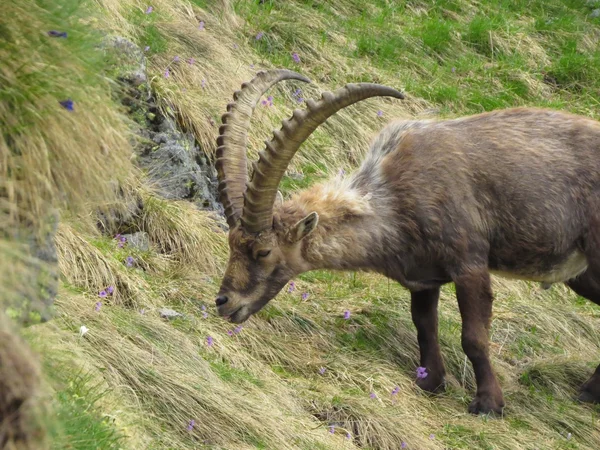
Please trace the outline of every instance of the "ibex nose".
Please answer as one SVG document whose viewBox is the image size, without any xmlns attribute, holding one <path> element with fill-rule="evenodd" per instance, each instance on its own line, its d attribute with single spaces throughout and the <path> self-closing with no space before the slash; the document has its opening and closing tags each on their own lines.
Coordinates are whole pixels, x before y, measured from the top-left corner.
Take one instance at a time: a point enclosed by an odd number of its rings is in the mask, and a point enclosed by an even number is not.
<svg viewBox="0 0 600 450">
<path fill-rule="evenodd" d="M 227 303 L 228 301 L 228 297 L 224 295 L 221 295 L 217 297 L 215 302 L 217 307 L 221 306 Z"/>
</svg>

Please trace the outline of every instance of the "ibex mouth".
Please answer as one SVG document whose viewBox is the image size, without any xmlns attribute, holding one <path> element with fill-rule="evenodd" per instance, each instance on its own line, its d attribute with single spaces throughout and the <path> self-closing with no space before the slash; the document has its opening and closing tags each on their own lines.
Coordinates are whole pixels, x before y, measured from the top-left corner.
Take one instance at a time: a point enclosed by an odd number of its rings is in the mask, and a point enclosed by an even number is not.
<svg viewBox="0 0 600 450">
<path fill-rule="evenodd" d="M 245 321 L 249 318 L 250 314 L 247 313 L 247 309 L 245 306 L 241 306 L 228 314 L 221 315 L 221 317 L 231 323 L 241 323 Z"/>
<path fill-rule="evenodd" d="M 247 308 L 246 308 L 242 306 L 236 310 L 232 313 L 225 317 L 225 319 L 231 323 L 235 323 L 238 324 L 244 322 L 252 315 L 247 313 Z"/>
</svg>

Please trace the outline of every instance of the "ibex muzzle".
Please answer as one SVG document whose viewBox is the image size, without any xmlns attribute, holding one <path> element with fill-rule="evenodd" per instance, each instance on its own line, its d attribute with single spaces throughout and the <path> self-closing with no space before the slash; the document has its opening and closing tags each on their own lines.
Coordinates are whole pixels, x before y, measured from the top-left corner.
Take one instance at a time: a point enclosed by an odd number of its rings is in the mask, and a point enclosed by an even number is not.
<svg viewBox="0 0 600 450">
<path fill-rule="evenodd" d="M 497 111 L 453 120 L 425 121 L 398 120 L 390 123 L 378 134 L 359 170 L 344 179 L 339 177 L 303 191 L 284 203 L 276 192 L 287 165 L 303 141 L 326 119 L 345 106 L 373 96 L 404 97 L 389 87 L 369 84 L 348 85 L 334 93 L 325 93 L 319 102 L 309 100 L 305 111 L 296 110 L 268 144 L 255 165 L 251 181 L 247 183 L 246 136 L 252 112 L 261 95 L 273 84 L 284 79 L 309 80 L 290 71 L 263 72 L 237 92 L 223 119 L 217 157 L 221 197 L 229 225 L 230 258 L 216 303 L 220 314 L 233 322 L 241 323 L 271 300 L 294 276 L 315 269 L 368 270 L 383 274 L 399 282 L 411 291 L 411 311 L 421 353 L 420 364 L 429 374 L 416 382 L 425 390 L 432 391 L 443 389 L 445 372 L 438 341 L 437 309 L 440 287 L 453 281 L 463 323 L 462 345 L 474 368 L 478 391 L 468 410 L 472 412 L 501 412 L 504 406 L 503 395 L 490 363 L 488 338 L 493 302 L 489 273 L 546 283 L 563 282 L 580 295 L 600 305 L 600 123 L 587 118 L 551 110 L 521 108 Z M 600 366 L 581 389 L 581 401 L 600 402 Z"/>
</svg>

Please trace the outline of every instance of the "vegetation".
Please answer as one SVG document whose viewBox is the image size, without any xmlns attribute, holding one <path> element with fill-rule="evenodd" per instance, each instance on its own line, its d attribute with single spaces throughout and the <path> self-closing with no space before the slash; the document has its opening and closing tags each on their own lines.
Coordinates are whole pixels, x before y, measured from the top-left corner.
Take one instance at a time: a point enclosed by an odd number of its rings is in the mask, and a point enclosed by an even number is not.
<svg viewBox="0 0 600 450">
<path fill-rule="evenodd" d="M 472 2 L 466 0 L 362 1 L 155 0 L 150 4 L 136 0 L 9 0 L 0 19 L 0 274 L 0 301 L 15 310 L 14 299 L 38 294 L 35 282 L 43 263 L 30 256 L 30 240 L 43 240 L 56 209 L 61 217 L 56 239 L 61 279 L 53 320 L 22 329 L 20 334 L 39 357 L 28 360 L 43 380 L 27 400 L 53 413 L 23 416 L 21 430 L 36 417 L 48 436 L 30 435 L 51 448 L 230 449 L 396 449 L 405 441 L 408 448 L 555 449 L 595 449 L 600 447 L 600 408 L 574 402 L 577 389 L 600 361 L 600 309 L 557 284 L 545 292 L 537 284 L 494 279 L 496 302 L 492 333 L 492 358 L 508 402 L 505 418 L 471 417 L 465 410 L 474 390 L 474 375 L 460 347 L 460 322 L 452 285 L 443 290 L 440 317 L 440 340 L 449 375 L 448 392 L 432 397 L 414 385 L 418 354 L 406 290 L 374 274 L 317 272 L 306 274 L 241 329 L 233 329 L 214 315 L 213 300 L 227 255 L 226 235 L 212 216 L 185 203 L 161 200 L 131 163 L 134 129 L 144 118 L 129 117 L 119 99 L 127 93 L 117 81 L 120 67 L 104 44 L 106 35 L 124 36 L 145 50 L 150 87 L 162 112 L 176 118 L 209 155 L 214 151 L 219 118 L 233 92 L 260 68 L 287 67 L 312 77 L 313 85 L 285 83 L 273 89 L 273 106 L 258 105 L 250 137 L 250 154 L 255 156 L 266 136 L 300 103 L 298 97 L 310 98 L 353 81 L 380 82 L 406 91 L 407 101 L 371 99 L 338 114 L 314 134 L 297 155 L 283 184 L 284 194 L 357 166 L 374 133 L 393 117 L 456 116 L 512 106 L 552 106 L 600 119 L 600 18 L 593 17 L 600 4 L 593 0 L 527 0 Z M 98 211 L 127 214 L 140 202 L 143 212 L 134 215 L 133 231 L 147 231 L 152 245 L 148 252 L 120 246 L 114 235 L 128 231 L 106 221 L 102 234 L 97 225 Z M 159 310 L 167 306 L 184 314 L 170 321 L 160 318 Z M 15 334 L 12 349 L 26 345 Z M 50 30 L 67 33 L 67 38 L 48 35 Z M 25 441 L 23 448 L 42 448 Z M 12 328 L 0 317 L 3 330 Z M 111 286 L 114 292 L 99 298 Z"/>
</svg>

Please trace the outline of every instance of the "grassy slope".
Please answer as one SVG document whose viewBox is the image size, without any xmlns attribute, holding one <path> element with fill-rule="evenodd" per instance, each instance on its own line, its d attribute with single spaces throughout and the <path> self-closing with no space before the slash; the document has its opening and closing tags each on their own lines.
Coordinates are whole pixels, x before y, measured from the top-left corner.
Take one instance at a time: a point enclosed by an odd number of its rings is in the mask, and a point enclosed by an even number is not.
<svg viewBox="0 0 600 450">
<path fill-rule="evenodd" d="M 28 340 L 41 352 L 60 418 L 54 448 L 112 448 L 117 432 L 122 448 L 397 448 L 402 440 L 411 448 L 599 448 L 600 440 L 598 408 L 576 404 L 570 399 L 598 362 L 600 310 L 559 286 L 543 292 L 535 284 L 495 281 L 497 300 L 492 328 L 492 356 L 508 401 L 505 419 L 468 416 L 466 408 L 474 389 L 473 374 L 460 348 L 460 323 L 451 286 L 444 289 L 440 315 L 441 341 L 450 379 L 449 392 L 433 399 L 413 385 L 418 353 L 405 290 L 375 275 L 320 272 L 303 275 L 293 292 L 284 293 L 233 337 L 210 309 L 226 254 L 225 235 L 215 230 L 210 218 L 178 203 L 164 202 L 141 190 L 146 209 L 137 226 L 151 235 L 154 250 L 142 253 L 119 248 L 112 238 L 100 236 L 87 221 L 64 219 L 58 238 L 63 284 L 57 305 L 60 316 L 55 321 L 27 329 Z M 162 0 L 152 2 L 154 12 L 144 15 L 148 4 L 135 0 L 96 0 L 94 22 L 147 46 L 152 85 L 165 109 L 172 108 L 209 151 L 213 149 L 217 120 L 232 92 L 259 67 L 286 66 L 307 73 L 325 90 L 350 81 L 374 81 L 404 88 L 410 97 L 405 103 L 373 99 L 339 114 L 313 136 L 294 161 L 293 170 L 306 174 L 303 180 L 284 179 L 286 192 L 344 168 L 353 168 L 373 133 L 391 116 L 458 115 L 514 105 L 552 105 L 598 118 L 600 21 L 588 18 L 593 1 L 498 1 L 492 6 L 464 1 L 362 2 L 355 0 L 327 1 L 253 2 Z M 294 85 L 287 84 L 274 89 L 274 108 L 258 108 L 250 142 L 256 150 L 271 128 L 294 107 Z M 187 314 L 183 319 L 165 323 L 156 311 L 165 305 Z M 116 293 L 94 312 L 98 291 L 111 284 Z M 122 261 L 132 253 L 139 267 L 127 268 Z M 317 96 L 317 87 L 303 87 L 304 96 Z M 77 336 L 82 323 L 91 330 L 83 339 Z M 199 306 L 206 304 L 209 318 L 204 319 Z M 293 63 L 291 53 L 299 53 L 302 63 Z M 84 78 L 71 83 L 83 90 Z M 349 321 L 342 318 L 345 309 L 352 311 Z M 196 423 L 192 431 L 185 430 L 192 418 Z"/>
</svg>

